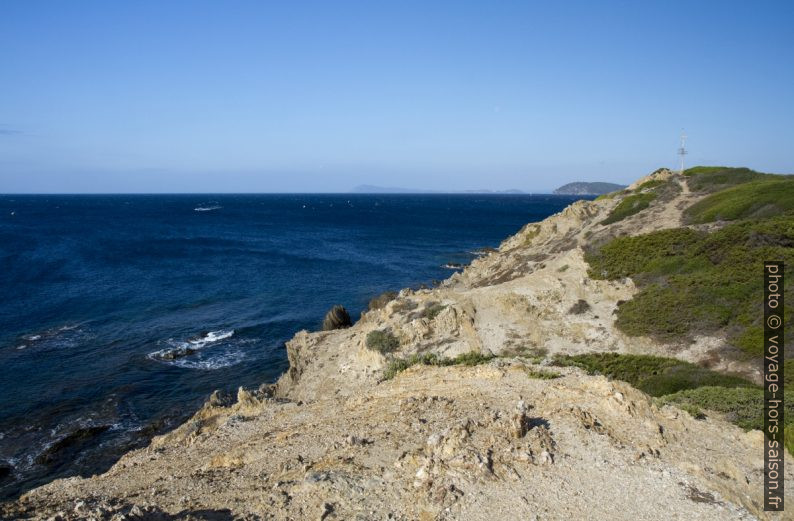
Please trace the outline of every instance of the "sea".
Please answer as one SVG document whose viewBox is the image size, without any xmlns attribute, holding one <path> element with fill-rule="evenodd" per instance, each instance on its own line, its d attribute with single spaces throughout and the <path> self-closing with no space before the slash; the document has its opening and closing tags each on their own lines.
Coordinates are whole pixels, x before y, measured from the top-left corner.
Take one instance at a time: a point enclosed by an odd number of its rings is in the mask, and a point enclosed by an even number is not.
<svg viewBox="0 0 794 521">
<path fill-rule="evenodd" d="M 239 386 L 254 387 L 275 381 L 288 365 L 284 343 L 301 329 L 318 330 L 326 310 L 337 304 L 345 306 L 355 321 L 370 299 L 386 291 L 433 285 L 532 221 L 538 221 L 564 208 L 578 197 L 547 195 L 422 195 L 307 194 L 195 195 L 0 195 L 0 496 L 7 499 L 59 477 L 96 474 L 107 469 L 126 451 L 136 448 L 188 418 L 217 389 L 231 393 Z"/>
</svg>

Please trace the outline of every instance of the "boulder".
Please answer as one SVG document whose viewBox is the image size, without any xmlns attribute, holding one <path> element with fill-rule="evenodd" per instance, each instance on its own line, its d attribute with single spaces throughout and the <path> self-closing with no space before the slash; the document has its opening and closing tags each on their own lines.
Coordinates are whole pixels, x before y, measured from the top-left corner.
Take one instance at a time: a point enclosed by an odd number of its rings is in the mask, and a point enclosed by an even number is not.
<svg viewBox="0 0 794 521">
<path fill-rule="evenodd" d="M 82 427 L 73 431 L 65 437 L 54 443 L 38 456 L 34 459 L 37 464 L 53 464 L 64 458 L 64 453 L 68 450 L 79 450 L 93 439 L 109 429 L 111 425 L 100 425 L 96 426 Z"/>
</svg>

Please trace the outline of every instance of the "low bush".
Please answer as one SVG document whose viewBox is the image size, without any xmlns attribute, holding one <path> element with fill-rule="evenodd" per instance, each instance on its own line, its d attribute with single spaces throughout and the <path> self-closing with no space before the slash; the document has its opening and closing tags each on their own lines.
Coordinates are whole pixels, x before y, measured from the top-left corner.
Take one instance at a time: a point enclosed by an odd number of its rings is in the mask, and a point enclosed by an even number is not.
<svg viewBox="0 0 794 521">
<path fill-rule="evenodd" d="M 711 410 L 726 414 L 728 419 L 744 429 L 762 429 L 763 425 L 764 395 L 763 389 L 754 387 L 727 388 L 719 386 L 705 386 L 697 388 L 684 390 L 669 394 L 660 398 L 659 402 L 663 404 L 673 404 L 686 410 L 695 416 L 702 415 L 705 410 Z M 794 412 L 794 403 L 787 404 L 786 415 Z M 794 391 L 790 394 L 786 392 L 786 403 L 794 398 Z"/>
<path fill-rule="evenodd" d="M 560 373 L 543 369 L 527 368 L 527 375 L 531 378 L 535 379 L 548 380 L 559 378 L 561 376 Z"/>
<path fill-rule="evenodd" d="M 525 247 L 530 246 L 535 237 L 539 236 L 540 230 L 540 226 L 534 223 L 525 227 L 526 231 L 522 233 L 524 233 L 524 239 L 523 246 Z"/>
<path fill-rule="evenodd" d="M 656 179 L 652 179 L 643 183 L 636 188 L 636 192 L 640 192 L 644 190 L 651 189 L 658 187 L 667 183 L 667 181 L 663 180 Z"/>
<path fill-rule="evenodd" d="M 437 302 L 429 302 L 422 311 L 420 316 L 429 320 L 433 320 L 446 306 L 443 305 Z"/>
<path fill-rule="evenodd" d="M 472 351 L 453 358 L 441 358 L 436 355 L 431 353 L 425 354 L 415 354 L 405 359 L 395 359 L 391 361 L 384 372 L 384 379 L 391 379 L 399 373 L 417 364 L 436 366 L 445 366 L 460 365 L 473 366 L 483 364 L 496 357 L 493 355 L 485 355 L 481 353 Z"/>
<path fill-rule="evenodd" d="M 583 314 L 590 310 L 591 307 L 587 301 L 583 299 L 579 299 L 576 303 L 572 305 L 568 312 L 570 314 Z"/>
<path fill-rule="evenodd" d="M 496 357 L 490 354 L 483 354 L 472 350 L 471 352 L 465 353 L 451 359 L 441 359 L 439 365 L 460 365 L 473 366 L 482 364 L 487 362 Z"/>
<path fill-rule="evenodd" d="M 700 387 L 700 388 L 681 391 L 662 397 L 657 401 L 661 404 L 672 404 L 684 409 L 695 417 L 705 417 L 707 409 L 724 414 L 726 419 L 746 430 L 754 429 L 763 430 L 764 392 L 762 388 L 750 388 Z M 794 455 L 794 390 L 784 392 L 784 445 L 790 454 Z"/>
<path fill-rule="evenodd" d="M 625 197 L 610 213 L 608 217 L 599 224 L 606 225 L 620 221 L 649 207 L 650 203 L 656 198 L 656 194 L 652 193 L 642 193 Z"/>
<path fill-rule="evenodd" d="M 392 309 L 396 312 L 400 312 L 411 311 L 417 308 L 418 304 L 414 301 L 409 299 L 402 299 L 393 304 Z"/>
<path fill-rule="evenodd" d="M 620 195 L 624 194 L 629 193 L 629 191 L 624 189 L 620 190 L 619 190 L 600 195 L 595 198 L 596 202 L 598 200 L 605 200 L 612 199 L 617 196 Z"/>
<path fill-rule="evenodd" d="M 554 361 L 555 365 L 580 367 L 590 374 L 599 374 L 624 381 L 654 397 L 658 405 L 672 404 L 688 412 L 695 418 L 704 418 L 710 410 L 720 413 L 729 421 L 744 429 L 763 429 L 763 405 L 764 392 L 762 388 L 738 376 L 721 374 L 677 359 L 650 356 L 607 353 L 596 353 L 571 356 L 557 356 Z M 794 455 L 794 390 L 784 393 L 785 407 L 784 416 L 787 422 L 785 429 L 785 447 Z"/>
<path fill-rule="evenodd" d="M 500 356 L 505 357 L 520 357 L 528 359 L 531 362 L 536 364 L 542 362 L 548 354 L 548 350 L 541 347 L 532 347 L 524 345 L 507 344 L 509 346 L 503 349 Z"/>
<path fill-rule="evenodd" d="M 399 341 L 389 330 L 374 330 L 367 334 L 366 341 L 366 346 L 370 349 L 384 354 L 393 352 L 399 348 Z"/>
<path fill-rule="evenodd" d="M 346 309 L 340 305 L 334 305 L 326 314 L 322 323 L 322 331 L 329 331 L 347 328 L 352 326 L 352 321 Z"/>
<path fill-rule="evenodd" d="M 704 386 L 741 387 L 756 387 L 752 383 L 738 376 L 721 374 L 680 360 L 655 356 L 606 353 L 593 353 L 580 355 L 555 357 L 553 365 L 579 367 L 591 374 L 598 374 L 626 382 L 652 396 L 658 397 L 687 389 L 692 389 Z"/>
<path fill-rule="evenodd" d="M 368 304 L 368 310 L 376 310 L 384 308 L 388 303 L 397 298 L 398 293 L 394 291 L 387 291 L 371 299 Z"/>
</svg>

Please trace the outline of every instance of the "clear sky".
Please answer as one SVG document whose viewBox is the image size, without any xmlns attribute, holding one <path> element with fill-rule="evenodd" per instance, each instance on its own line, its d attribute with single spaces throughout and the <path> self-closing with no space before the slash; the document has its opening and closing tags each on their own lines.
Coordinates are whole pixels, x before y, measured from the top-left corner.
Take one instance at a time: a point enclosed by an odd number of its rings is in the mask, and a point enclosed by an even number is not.
<svg viewBox="0 0 794 521">
<path fill-rule="evenodd" d="M 0 4 L 0 192 L 194 192 L 345 191 L 361 183 L 432 189 L 518 189 L 543 193 L 572 180 L 628 182 L 660 166 L 674 166 L 681 128 L 689 135 L 689 164 L 727 164 L 780 173 L 794 173 L 794 1 L 593 2 L 417 1 L 150 1 L 115 2 L 4 0 Z"/>
</svg>

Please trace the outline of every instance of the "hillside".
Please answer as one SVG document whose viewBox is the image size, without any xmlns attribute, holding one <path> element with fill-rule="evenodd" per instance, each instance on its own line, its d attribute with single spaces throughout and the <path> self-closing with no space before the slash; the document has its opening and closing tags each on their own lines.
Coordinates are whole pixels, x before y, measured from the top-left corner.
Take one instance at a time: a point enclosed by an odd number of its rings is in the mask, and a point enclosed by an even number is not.
<svg viewBox="0 0 794 521">
<path fill-rule="evenodd" d="M 553 193 L 559 195 L 601 195 L 620 190 L 626 187 L 625 185 L 603 182 L 572 182 L 555 189 Z"/>
<path fill-rule="evenodd" d="M 103 476 L 58 480 L 0 507 L 0 518 L 117 519 L 554 519 L 654 520 L 671 518 L 712 520 L 791 519 L 782 513 L 763 512 L 763 468 L 759 342 L 761 281 L 758 261 L 774 257 L 794 266 L 794 210 L 791 205 L 792 178 L 727 168 L 694 168 L 681 175 L 661 169 L 618 192 L 576 203 L 543 221 L 530 224 L 436 288 L 383 296 L 350 328 L 321 332 L 300 332 L 286 344 L 291 368 L 275 384 L 238 392 L 236 398 L 216 394 L 185 424 L 124 457 Z M 794 420 L 794 395 L 787 395 L 787 422 Z M 794 423 L 786 428 L 788 450 L 794 450 Z M 786 295 L 793 303 L 792 274 L 787 273 Z M 787 459 L 784 476 L 792 483 L 794 467 Z M 791 506 L 794 496 L 789 486 L 785 497 Z"/>
</svg>

